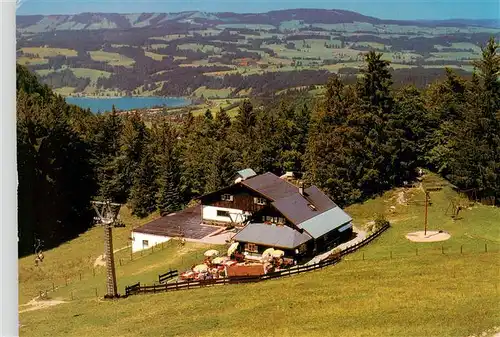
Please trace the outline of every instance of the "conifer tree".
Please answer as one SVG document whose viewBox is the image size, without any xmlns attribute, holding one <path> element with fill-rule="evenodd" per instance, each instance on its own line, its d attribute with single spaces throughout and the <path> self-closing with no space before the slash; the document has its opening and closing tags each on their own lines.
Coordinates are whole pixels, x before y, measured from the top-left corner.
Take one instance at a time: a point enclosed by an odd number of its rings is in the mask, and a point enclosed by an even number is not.
<svg viewBox="0 0 500 337">
<path fill-rule="evenodd" d="M 120 155 L 120 139 L 123 126 L 121 118 L 117 113 L 114 105 L 110 114 L 99 116 L 99 127 L 95 142 L 95 150 L 98 154 L 97 156 L 99 164 L 98 177 L 100 188 L 99 194 L 104 198 L 114 200 L 114 189 L 112 186 L 112 182 L 117 169 L 115 160 Z"/>
<path fill-rule="evenodd" d="M 337 77 L 333 76 L 328 80 L 325 98 L 316 107 L 313 113 L 305 157 L 306 180 L 320 187 L 340 205 L 345 205 L 359 200 L 363 194 L 361 189 L 363 172 L 363 146 L 362 139 L 363 133 L 358 131 L 351 119 L 353 115 L 357 114 L 356 109 L 359 109 L 358 101 L 352 89 L 344 86 Z"/>
<path fill-rule="evenodd" d="M 397 166 L 397 154 L 399 150 L 397 146 L 397 140 L 400 135 L 399 130 L 394 126 L 393 101 L 390 89 L 392 82 L 388 61 L 382 60 L 382 54 L 371 51 L 365 57 L 365 65 L 361 72 L 361 76 L 357 83 L 357 92 L 361 105 L 359 113 L 355 118 L 357 126 L 361 129 L 365 136 L 364 142 L 365 152 L 363 186 L 363 190 L 370 195 L 385 189 L 394 184 L 396 179 L 395 166 Z"/>
<path fill-rule="evenodd" d="M 478 196 L 490 197 L 500 201 L 500 105 L 499 101 L 500 97 L 500 58 L 498 54 L 498 44 L 491 38 L 488 43 L 482 50 L 482 58 L 474 63 L 478 72 L 473 78 L 472 85 L 465 85 L 460 93 L 460 97 L 465 103 L 457 109 L 458 118 L 442 122 L 436 134 L 436 138 L 442 137 L 431 152 L 431 157 L 437 165 L 440 172 L 446 176 L 453 183 L 463 189 L 476 191 Z"/>
<path fill-rule="evenodd" d="M 212 110 L 208 109 L 206 110 L 204 115 L 207 120 L 213 120 L 213 116 L 211 111 Z"/>
<path fill-rule="evenodd" d="M 231 126 L 231 122 L 230 118 L 225 110 L 224 111 L 221 107 L 215 118 L 216 138 L 218 141 L 226 139 L 228 133 Z"/>
<path fill-rule="evenodd" d="M 171 158 L 168 163 L 166 167 L 162 167 L 160 178 L 160 186 L 157 199 L 157 205 L 158 209 L 162 215 L 174 212 L 180 209 L 182 205 L 180 186 L 180 181 L 179 166 L 177 162 L 176 158 Z"/>
<path fill-rule="evenodd" d="M 252 103 L 248 100 L 244 100 L 240 105 L 238 111 L 234 124 L 236 128 L 236 131 L 242 135 L 246 135 L 251 136 L 256 122 L 256 114 L 253 108 Z"/>
<path fill-rule="evenodd" d="M 221 141 L 216 144 L 214 150 L 212 159 L 208 168 L 208 171 L 205 189 L 205 193 L 211 193 L 229 185 L 234 175 L 235 170 L 234 166 L 235 156 L 233 151 L 227 146 L 226 142 Z"/>
<path fill-rule="evenodd" d="M 156 170 L 152 154 L 150 148 L 146 147 L 143 152 L 140 163 L 135 174 L 130 194 L 130 203 L 132 211 L 132 214 L 142 218 L 148 215 L 156 210 L 156 197 L 157 189 Z"/>
<path fill-rule="evenodd" d="M 113 178 L 109 182 L 109 194 L 115 202 L 125 203 L 130 195 L 130 190 L 135 179 L 137 171 L 142 159 L 144 150 L 148 141 L 148 132 L 144 123 L 139 114 L 135 113 L 125 118 L 121 132 L 120 143 L 120 148 L 119 155 L 113 161 L 110 167 Z"/>
<path fill-rule="evenodd" d="M 157 196 L 157 207 L 161 214 L 170 213 L 180 209 L 182 202 L 180 180 L 179 158 L 178 133 L 170 124 L 164 122 L 156 128 L 155 137 L 155 142 L 157 146 L 156 155 L 158 159 L 158 184 L 159 188 Z"/>
</svg>

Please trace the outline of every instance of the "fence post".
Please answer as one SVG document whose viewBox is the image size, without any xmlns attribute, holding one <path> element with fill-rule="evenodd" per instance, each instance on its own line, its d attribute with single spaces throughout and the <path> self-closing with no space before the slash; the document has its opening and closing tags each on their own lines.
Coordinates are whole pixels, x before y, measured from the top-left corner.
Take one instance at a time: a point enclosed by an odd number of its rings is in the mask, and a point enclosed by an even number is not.
<svg viewBox="0 0 500 337">
<path fill-rule="evenodd" d="M 65 278 L 65 283 L 67 287 L 68 284 L 68 280 L 69 279 Z"/>
<path fill-rule="evenodd" d="M 390 252 L 390 259 L 392 259 L 392 249 Z"/>
<path fill-rule="evenodd" d="M 96 287 L 95 290 L 96 297 L 98 297 L 98 290 Z"/>
<path fill-rule="evenodd" d="M 55 285 L 53 281 L 52 284 L 52 290 L 55 291 Z"/>
<path fill-rule="evenodd" d="M 82 278 L 82 275 L 80 271 L 79 275 L 79 279 L 81 282 Z"/>
<path fill-rule="evenodd" d="M 122 259 L 120 257 L 119 262 L 120 266 L 122 266 Z"/>
<path fill-rule="evenodd" d="M 485 252 L 489 251 L 488 250 L 487 247 L 487 243 L 485 243 Z"/>
<path fill-rule="evenodd" d="M 443 244 L 441 248 L 442 254 L 444 254 L 444 248 Z"/>
<path fill-rule="evenodd" d="M 95 268 L 93 268 L 93 277 L 95 277 Z"/>
<path fill-rule="evenodd" d="M 461 245 L 460 250 L 461 255 L 463 252 L 463 245 Z"/>
</svg>

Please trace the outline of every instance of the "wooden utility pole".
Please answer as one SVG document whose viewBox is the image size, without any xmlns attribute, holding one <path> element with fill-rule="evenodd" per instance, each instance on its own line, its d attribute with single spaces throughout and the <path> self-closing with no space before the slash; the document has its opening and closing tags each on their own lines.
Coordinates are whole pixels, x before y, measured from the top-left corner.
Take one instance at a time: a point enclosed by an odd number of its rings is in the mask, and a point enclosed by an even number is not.
<svg viewBox="0 0 500 337">
<path fill-rule="evenodd" d="M 427 191 L 425 191 L 425 216 L 424 231 L 424 235 L 426 235 L 427 228 L 428 210 L 428 203 L 429 195 Z"/>
<path fill-rule="evenodd" d="M 104 246 L 105 248 L 104 253 L 106 261 L 107 277 L 106 287 L 108 291 L 104 298 L 114 298 L 118 297 L 116 277 L 112 238 L 112 227 L 113 229 L 121 205 L 107 201 L 103 202 L 99 201 L 93 201 L 92 203 L 98 216 L 94 218 L 98 224 L 104 227 Z M 100 210 L 98 206 L 102 206 Z"/>
</svg>

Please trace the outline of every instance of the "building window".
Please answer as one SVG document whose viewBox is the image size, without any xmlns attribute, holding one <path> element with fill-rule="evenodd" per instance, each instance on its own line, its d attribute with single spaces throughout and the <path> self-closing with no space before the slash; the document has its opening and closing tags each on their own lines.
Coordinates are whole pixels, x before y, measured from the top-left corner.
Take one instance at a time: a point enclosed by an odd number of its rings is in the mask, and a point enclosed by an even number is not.
<svg viewBox="0 0 500 337">
<path fill-rule="evenodd" d="M 143 247 L 148 247 L 149 245 L 149 244 L 148 240 L 144 240 L 142 241 Z"/>
<path fill-rule="evenodd" d="M 245 250 L 249 252 L 257 253 L 258 251 L 257 245 L 253 243 L 246 243 L 245 246 Z"/>
<path fill-rule="evenodd" d="M 220 217 L 230 217 L 229 213 L 228 211 L 218 210 L 217 211 L 217 216 Z"/>
<path fill-rule="evenodd" d="M 282 217 L 264 216 L 263 217 L 263 221 L 271 223 L 278 224 L 280 225 L 285 224 L 285 219 Z"/>
<path fill-rule="evenodd" d="M 221 200 L 224 201 L 233 201 L 233 195 L 229 194 L 224 194 L 221 196 Z"/>
<path fill-rule="evenodd" d="M 254 199 L 254 203 L 258 205 L 265 205 L 267 204 L 267 200 L 265 198 L 261 198 L 257 197 L 255 198 Z"/>
</svg>

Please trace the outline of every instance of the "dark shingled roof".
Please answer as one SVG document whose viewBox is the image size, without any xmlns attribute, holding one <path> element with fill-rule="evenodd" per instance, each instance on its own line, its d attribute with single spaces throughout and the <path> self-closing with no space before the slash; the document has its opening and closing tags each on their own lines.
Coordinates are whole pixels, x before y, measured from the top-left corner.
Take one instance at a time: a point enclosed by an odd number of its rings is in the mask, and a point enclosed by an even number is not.
<svg viewBox="0 0 500 337">
<path fill-rule="evenodd" d="M 214 232 L 214 228 L 201 225 L 201 205 L 195 205 L 197 206 L 190 207 L 178 212 L 161 217 L 133 230 L 134 232 L 143 233 L 161 236 L 175 237 L 180 236 L 179 226 L 185 238 L 200 239 Z"/>
<path fill-rule="evenodd" d="M 291 249 L 295 248 L 311 239 L 311 236 L 306 233 L 302 233 L 286 226 L 280 226 L 257 223 L 250 223 L 233 237 L 234 240 L 240 242 L 248 242 L 278 248 Z"/>
<path fill-rule="evenodd" d="M 298 192 L 287 197 L 279 199 L 272 203 L 273 206 L 290 221 L 295 224 L 298 224 L 321 213 L 312 209 L 308 206 L 309 202 L 301 195 Z"/>
<path fill-rule="evenodd" d="M 338 206 L 327 196 L 320 189 L 313 185 L 305 189 L 304 192 L 306 196 L 311 202 L 317 208 L 318 212 L 323 212 Z"/>
<path fill-rule="evenodd" d="M 298 193 L 298 188 L 275 175 L 269 172 L 256 176 L 243 181 L 240 183 L 251 189 L 265 196 L 274 201 L 282 198 L 290 196 L 292 194 Z"/>
</svg>

